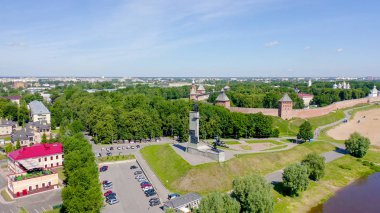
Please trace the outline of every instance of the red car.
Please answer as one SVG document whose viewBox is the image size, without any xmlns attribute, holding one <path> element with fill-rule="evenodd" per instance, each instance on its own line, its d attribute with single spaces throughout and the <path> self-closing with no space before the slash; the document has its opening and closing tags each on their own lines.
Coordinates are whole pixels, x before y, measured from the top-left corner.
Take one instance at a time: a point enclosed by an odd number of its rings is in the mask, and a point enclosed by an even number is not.
<svg viewBox="0 0 380 213">
<path fill-rule="evenodd" d="M 141 188 L 149 187 L 153 186 L 150 184 L 145 184 L 141 185 Z"/>
<path fill-rule="evenodd" d="M 112 193 L 113 193 L 112 190 L 109 190 L 105 192 L 104 195 L 106 197 Z"/>
</svg>

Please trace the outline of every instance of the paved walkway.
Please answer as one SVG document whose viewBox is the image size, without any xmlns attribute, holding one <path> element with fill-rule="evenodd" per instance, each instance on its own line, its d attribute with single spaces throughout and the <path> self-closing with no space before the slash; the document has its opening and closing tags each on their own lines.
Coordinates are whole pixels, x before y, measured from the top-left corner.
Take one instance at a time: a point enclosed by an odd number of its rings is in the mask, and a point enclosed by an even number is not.
<svg viewBox="0 0 380 213">
<path fill-rule="evenodd" d="M 161 199 L 162 200 L 166 200 L 168 195 L 170 194 L 169 190 L 167 189 L 153 171 L 149 165 L 142 156 L 140 152 L 136 152 L 135 156 L 136 158 L 136 160 L 146 175 L 146 176 L 153 185 L 155 188 L 158 195 Z"/>
</svg>

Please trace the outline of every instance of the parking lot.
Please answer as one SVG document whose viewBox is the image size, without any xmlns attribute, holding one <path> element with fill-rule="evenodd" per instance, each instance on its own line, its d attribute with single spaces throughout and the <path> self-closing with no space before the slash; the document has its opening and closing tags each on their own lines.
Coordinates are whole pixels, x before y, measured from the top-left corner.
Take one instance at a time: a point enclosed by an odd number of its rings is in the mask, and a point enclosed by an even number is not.
<svg viewBox="0 0 380 213">
<path fill-rule="evenodd" d="M 119 163 L 107 164 L 108 170 L 100 173 L 100 181 L 106 180 L 111 181 L 113 185 L 111 190 L 116 193 L 117 198 L 119 202 L 113 205 L 106 205 L 102 211 L 106 213 L 127 212 L 137 212 L 135 213 L 144 212 L 162 213 L 164 212 L 160 209 L 160 205 L 154 207 L 150 207 L 149 203 L 149 199 L 158 196 L 146 197 L 143 191 L 140 187 L 140 183 L 135 179 L 134 171 L 142 171 L 139 167 L 136 169 L 129 169 L 133 165 L 138 166 L 137 162 L 117 162 Z M 103 193 L 105 192 L 103 189 Z"/>
</svg>

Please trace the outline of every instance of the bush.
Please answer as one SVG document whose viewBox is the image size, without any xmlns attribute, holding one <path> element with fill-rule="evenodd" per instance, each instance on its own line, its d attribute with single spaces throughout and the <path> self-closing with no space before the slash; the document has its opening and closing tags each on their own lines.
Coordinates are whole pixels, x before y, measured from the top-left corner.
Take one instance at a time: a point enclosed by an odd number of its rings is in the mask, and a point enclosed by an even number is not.
<svg viewBox="0 0 380 213">
<path fill-rule="evenodd" d="M 284 170 L 283 179 L 283 184 L 286 191 L 290 196 L 298 196 L 301 192 L 306 190 L 308 186 L 309 182 L 309 175 L 307 167 L 300 164 L 294 164 L 289 166 Z"/>
<path fill-rule="evenodd" d="M 355 157 L 361 158 L 365 156 L 369 148 L 370 142 L 370 140 L 369 139 L 365 137 L 360 135 L 360 134 L 356 132 L 352 134 L 351 134 L 349 140 L 348 138 L 345 142 L 346 149 L 348 152 L 350 154 Z"/>
<path fill-rule="evenodd" d="M 310 153 L 312 154 L 308 154 L 302 161 L 301 164 L 307 167 L 308 168 L 309 176 L 310 179 L 316 181 L 320 179 L 324 176 L 325 172 L 325 158 L 315 153 Z"/>
<path fill-rule="evenodd" d="M 273 212 L 273 208 L 274 204 L 272 195 L 271 190 L 271 185 L 262 177 L 258 175 L 251 175 L 244 177 L 239 177 L 233 181 L 233 192 L 232 196 L 240 203 L 241 208 L 241 212 L 250 212 L 254 213 L 259 212 L 263 212 L 268 213 Z"/>
<path fill-rule="evenodd" d="M 305 141 L 309 140 L 313 138 L 312 126 L 311 126 L 310 122 L 306 121 L 299 127 L 299 133 L 297 134 L 297 138 L 300 139 L 304 140 Z"/>
<path fill-rule="evenodd" d="M 240 212 L 240 206 L 239 202 L 232 198 L 227 194 L 218 192 L 216 192 L 208 195 L 202 199 L 198 209 L 198 213 L 233 213 Z"/>
</svg>

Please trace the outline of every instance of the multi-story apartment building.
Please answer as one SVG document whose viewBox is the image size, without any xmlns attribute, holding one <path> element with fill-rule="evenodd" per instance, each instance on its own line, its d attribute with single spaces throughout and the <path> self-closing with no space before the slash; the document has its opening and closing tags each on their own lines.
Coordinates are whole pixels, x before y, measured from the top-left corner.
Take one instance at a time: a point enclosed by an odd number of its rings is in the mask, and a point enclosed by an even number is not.
<svg viewBox="0 0 380 213">
<path fill-rule="evenodd" d="M 33 101 L 28 104 L 30 111 L 30 117 L 33 122 L 42 121 L 46 121 L 49 125 L 51 122 L 51 116 L 50 112 L 42 102 L 38 101 Z"/>
<path fill-rule="evenodd" d="M 0 119 L 0 136 L 2 136 L 11 135 L 13 131 L 17 126 L 17 123 L 15 122 L 3 119 Z"/>
</svg>

